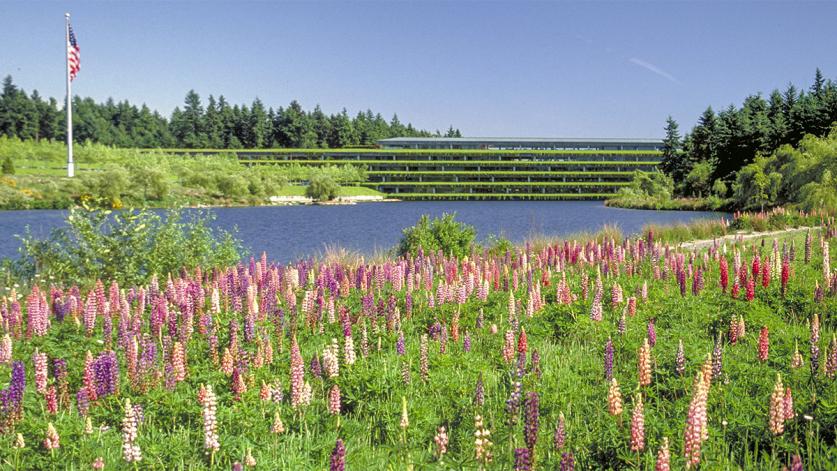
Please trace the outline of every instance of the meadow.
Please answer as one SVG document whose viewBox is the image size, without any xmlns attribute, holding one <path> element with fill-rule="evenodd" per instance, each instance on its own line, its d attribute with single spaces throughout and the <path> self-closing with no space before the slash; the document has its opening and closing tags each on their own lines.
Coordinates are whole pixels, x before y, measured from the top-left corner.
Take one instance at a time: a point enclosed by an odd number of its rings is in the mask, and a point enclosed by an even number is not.
<svg viewBox="0 0 837 471">
<path fill-rule="evenodd" d="M 11 469 L 586 469 L 833 469 L 837 464 L 834 442 L 837 423 L 837 331 L 833 319 L 837 278 L 830 265 L 835 229 L 823 216 L 794 219 L 779 211 L 770 215 L 737 215 L 732 226 L 717 222 L 677 228 L 649 228 L 642 236 L 622 238 L 613 232 L 583 239 L 543 241 L 502 251 L 475 249 L 460 259 L 433 252 L 371 260 L 345 253 L 278 266 L 266 255 L 234 265 L 188 267 L 132 285 L 105 279 L 67 281 L 41 276 L 22 286 L 10 285 L 0 303 L 3 335 L 0 344 L 0 463 Z M 695 250 L 679 246 L 686 237 L 728 235 L 737 224 L 784 227 L 802 221 L 819 226 L 766 238 L 724 240 Z"/>
</svg>

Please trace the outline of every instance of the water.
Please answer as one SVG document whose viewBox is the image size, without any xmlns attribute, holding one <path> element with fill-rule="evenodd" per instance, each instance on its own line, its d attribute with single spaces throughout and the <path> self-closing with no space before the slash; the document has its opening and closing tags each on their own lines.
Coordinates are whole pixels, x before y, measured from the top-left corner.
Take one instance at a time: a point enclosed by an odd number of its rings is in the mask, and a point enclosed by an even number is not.
<svg viewBox="0 0 837 471">
<path fill-rule="evenodd" d="M 723 213 L 631 210 L 605 207 L 602 202 L 588 201 L 555 202 L 505 201 L 484 201 L 480 202 L 411 202 L 358 204 L 351 206 L 305 206 L 218 208 L 213 210 L 218 217 L 213 225 L 226 229 L 236 228 L 246 247 L 256 254 L 266 251 L 271 259 L 283 262 L 321 253 L 329 246 L 339 246 L 369 254 L 390 248 L 398 243 L 403 228 L 413 225 L 423 213 L 438 217 L 446 212 L 456 212 L 458 220 L 475 226 L 480 241 L 492 234 L 500 234 L 518 243 L 533 235 L 566 235 L 583 231 L 596 231 L 607 225 L 619 226 L 625 235 L 638 233 L 644 224 L 685 222 L 696 219 L 721 217 Z M 35 235 L 46 235 L 53 228 L 63 224 L 66 211 L 54 210 L 0 211 L 0 233 L 6 235 L 0 239 L 0 257 L 17 257 L 20 240 L 14 236 L 23 234 L 28 225 Z"/>
</svg>

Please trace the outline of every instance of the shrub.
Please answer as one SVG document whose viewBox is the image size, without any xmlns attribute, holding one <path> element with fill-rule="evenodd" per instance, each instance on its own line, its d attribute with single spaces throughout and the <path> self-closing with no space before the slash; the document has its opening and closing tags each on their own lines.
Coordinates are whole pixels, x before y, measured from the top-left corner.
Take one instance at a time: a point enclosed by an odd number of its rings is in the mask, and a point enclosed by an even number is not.
<svg viewBox="0 0 837 471">
<path fill-rule="evenodd" d="M 306 196 L 317 201 L 323 201 L 332 200 L 336 198 L 339 192 L 340 188 L 339 184 L 330 176 L 322 173 L 317 173 L 311 177 L 309 184 L 306 189 Z"/>
<path fill-rule="evenodd" d="M 455 220 L 455 214 L 444 213 L 440 218 L 430 219 L 427 215 L 423 215 L 415 226 L 404 229 L 398 251 L 399 255 L 409 254 L 415 256 L 421 250 L 426 253 L 440 250 L 447 255 L 462 258 L 471 252 L 477 232 L 474 227 Z"/>
<path fill-rule="evenodd" d="M 39 239 L 28 232 L 22 237 L 21 255 L 16 268 L 18 275 L 25 279 L 31 279 L 36 274 L 53 277 L 58 282 L 83 282 L 98 279 L 113 279 L 122 284 L 137 284 L 146 282 L 155 274 L 163 277 L 182 268 L 190 269 L 200 265 L 204 269 L 229 265 L 240 260 L 241 244 L 231 233 L 209 227 L 213 218 L 209 213 L 195 212 L 185 218 L 179 211 L 171 210 L 161 215 L 150 210 L 132 211 L 109 211 L 82 209 L 72 209 L 67 218 L 67 225 L 53 230 L 47 238 Z"/>
<path fill-rule="evenodd" d="M 13 161 L 10 155 L 7 154 L 4 159 L 2 163 L 2 175 L 15 175 L 15 169 Z"/>
</svg>

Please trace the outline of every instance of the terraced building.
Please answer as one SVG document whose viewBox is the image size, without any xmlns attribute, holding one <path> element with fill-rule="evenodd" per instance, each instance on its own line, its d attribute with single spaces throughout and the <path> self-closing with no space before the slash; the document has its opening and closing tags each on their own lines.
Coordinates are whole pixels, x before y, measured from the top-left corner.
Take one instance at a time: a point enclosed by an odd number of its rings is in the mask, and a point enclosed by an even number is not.
<svg viewBox="0 0 837 471">
<path fill-rule="evenodd" d="M 240 161 L 252 165 L 299 163 L 307 165 L 354 163 L 367 167 L 369 180 L 362 184 L 401 199 L 602 199 L 629 183 L 634 171 L 652 171 L 660 163 L 662 141 L 653 139 L 584 139 L 440 138 L 393 138 L 378 141 L 378 149 L 289 149 L 236 151 Z"/>
</svg>

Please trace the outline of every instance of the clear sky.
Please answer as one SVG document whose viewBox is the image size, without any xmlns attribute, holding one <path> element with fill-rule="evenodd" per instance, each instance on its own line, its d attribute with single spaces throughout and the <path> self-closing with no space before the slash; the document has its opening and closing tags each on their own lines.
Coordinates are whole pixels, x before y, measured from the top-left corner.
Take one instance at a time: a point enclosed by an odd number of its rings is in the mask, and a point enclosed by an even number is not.
<svg viewBox="0 0 837 471">
<path fill-rule="evenodd" d="M 274 108 L 297 98 L 308 109 L 319 103 L 327 113 L 370 108 L 430 130 L 458 126 L 466 136 L 622 137 L 659 137 L 668 113 L 689 129 L 707 104 L 717 109 L 740 102 L 748 93 L 783 88 L 789 82 L 808 87 L 817 66 L 829 77 L 837 79 L 837 2 L 591 2 L 261 2 L 23 2 L 0 0 L 0 75 L 12 74 L 18 86 L 49 96 L 64 96 L 64 11 L 70 11 L 82 54 L 81 72 L 74 84 L 75 93 L 101 100 L 111 97 L 144 103 L 168 115 L 191 87 L 203 96 L 223 94 L 233 103 L 250 102 L 257 96 Z"/>
</svg>

